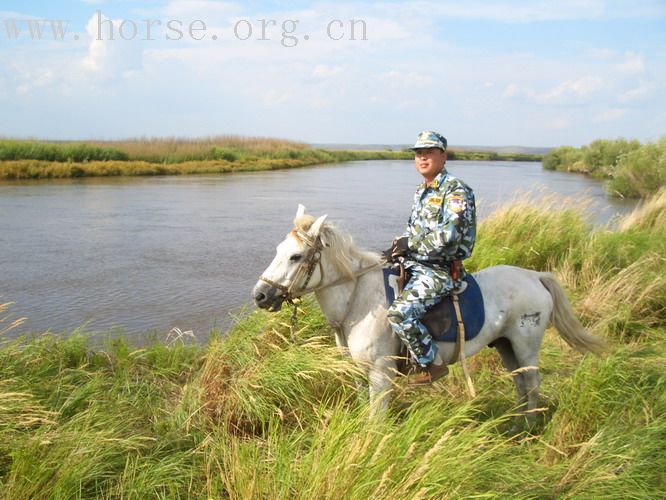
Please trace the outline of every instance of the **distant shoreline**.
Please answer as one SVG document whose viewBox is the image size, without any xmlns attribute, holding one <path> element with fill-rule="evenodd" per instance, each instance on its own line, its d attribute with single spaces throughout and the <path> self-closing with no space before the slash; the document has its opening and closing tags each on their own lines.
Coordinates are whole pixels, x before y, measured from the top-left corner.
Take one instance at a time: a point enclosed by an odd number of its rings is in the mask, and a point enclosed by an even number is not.
<svg viewBox="0 0 666 500">
<path fill-rule="evenodd" d="M 509 154 L 507 155 L 517 154 L 545 155 L 555 148 L 551 147 L 531 147 L 511 145 L 503 146 L 461 145 L 449 145 L 449 151 L 466 152 Z M 335 150 L 352 150 L 375 151 L 401 151 L 411 147 L 411 144 L 377 144 L 329 143 L 310 143 L 311 147 L 316 149 Z"/>
<path fill-rule="evenodd" d="M 208 174 L 289 169 L 331 163 L 365 160 L 397 160 L 414 158 L 410 150 L 346 150 L 313 148 L 305 144 L 277 139 L 247 138 L 230 136 L 192 140 L 178 139 L 140 139 L 124 141 L 112 141 L 58 142 L 23 140 L 0 140 L 0 180 L 19 180 L 122 176 L 146 176 Z M 544 155 L 532 153 L 500 153 L 493 151 L 465 151 L 454 148 L 449 151 L 449 160 L 502 161 L 541 161 Z"/>
</svg>

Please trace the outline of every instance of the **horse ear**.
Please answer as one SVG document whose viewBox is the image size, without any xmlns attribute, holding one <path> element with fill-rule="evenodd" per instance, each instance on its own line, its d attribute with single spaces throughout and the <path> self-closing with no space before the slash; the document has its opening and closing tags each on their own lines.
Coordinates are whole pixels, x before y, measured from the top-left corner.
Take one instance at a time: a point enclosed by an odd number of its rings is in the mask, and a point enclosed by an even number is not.
<svg viewBox="0 0 666 500">
<path fill-rule="evenodd" d="M 306 210 L 305 206 L 299 203 L 295 219 L 299 219 L 300 218 L 305 214 L 305 210 Z"/>
<path fill-rule="evenodd" d="M 309 233 L 311 237 L 315 237 L 319 236 L 320 233 L 323 225 L 327 217 L 327 215 L 323 215 L 318 218 L 315 221 L 310 228 L 311 229 L 307 232 Z"/>
</svg>

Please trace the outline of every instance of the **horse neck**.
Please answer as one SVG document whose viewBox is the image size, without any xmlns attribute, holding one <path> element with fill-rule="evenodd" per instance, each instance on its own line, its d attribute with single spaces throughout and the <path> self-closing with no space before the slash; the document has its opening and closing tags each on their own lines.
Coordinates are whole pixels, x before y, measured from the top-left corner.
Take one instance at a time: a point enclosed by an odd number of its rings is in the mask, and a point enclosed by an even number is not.
<svg viewBox="0 0 666 500">
<path fill-rule="evenodd" d="M 329 324 L 334 325 L 342 325 L 351 311 L 352 307 L 352 303 L 359 294 L 361 276 L 344 281 L 345 275 L 331 263 L 322 261 L 327 283 L 333 283 L 339 280 L 343 280 L 340 284 L 324 288 L 315 292 L 317 300 Z M 356 273 L 373 264 L 361 262 L 358 258 L 353 258 L 353 268 Z"/>
</svg>

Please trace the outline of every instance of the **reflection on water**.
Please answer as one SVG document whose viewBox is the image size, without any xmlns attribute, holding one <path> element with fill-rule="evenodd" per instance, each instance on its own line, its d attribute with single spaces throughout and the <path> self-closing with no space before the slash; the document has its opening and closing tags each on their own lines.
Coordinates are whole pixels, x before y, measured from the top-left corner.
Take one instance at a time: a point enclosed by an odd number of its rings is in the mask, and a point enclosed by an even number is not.
<svg viewBox="0 0 666 500">
<path fill-rule="evenodd" d="M 104 332 L 119 324 L 129 336 L 155 330 L 162 337 L 173 327 L 193 331 L 202 339 L 213 325 L 225 329 L 231 322 L 229 313 L 250 302 L 250 288 L 273 257 L 275 246 L 288 231 L 299 201 L 315 214 L 328 213 L 331 221 L 351 232 L 363 247 L 383 250 L 394 236 L 403 231 L 415 187 L 421 180 L 409 161 L 374 161 L 349 163 L 294 170 L 207 176 L 89 179 L 0 184 L 0 301 L 16 301 L 10 312 L 29 318 L 20 331 L 67 331 L 87 323 L 86 329 Z M 475 188 L 481 219 L 495 207 L 524 197 L 528 191 L 549 192 L 576 200 L 590 200 L 592 221 L 600 224 L 633 208 L 633 202 L 606 197 L 600 182 L 582 176 L 542 170 L 539 163 L 505 162 L 448 162 L 449 170 Z"/>
</svg>

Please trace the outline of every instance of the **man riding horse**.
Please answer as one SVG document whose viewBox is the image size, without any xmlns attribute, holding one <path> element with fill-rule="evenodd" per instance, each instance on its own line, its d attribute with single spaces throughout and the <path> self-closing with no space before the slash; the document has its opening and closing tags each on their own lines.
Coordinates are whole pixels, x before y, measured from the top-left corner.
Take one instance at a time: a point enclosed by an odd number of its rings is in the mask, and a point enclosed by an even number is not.
<svg viewBox="0 0 666 500">
<path fill-rule="evenodd" d="M 400 261 L 411 275 L 402 292 L 393 303 L 388 312 L 388 320 L 392 329 L 405 344 L 418 367 L 409 377 L 409 383 L 415 385 L 428 384 L 448 373 L 447 366 L 438 353 L 437 345 L 421 320 L 425 313 L 458 286 L 465 273 L 460 261 L 471 256 L 476 236 L 476 212 L 474 194 L 469 186 L 446 171 L 447 141 L 440 133 L 425 130 L 418 137 L 414 146 L 416 170 L 423 176 L 424 182 L 418 187 L 405 233 L 394 239 L 391 248 L 383 253 L 386 260 L 394 263 Z"/>
</svg>

